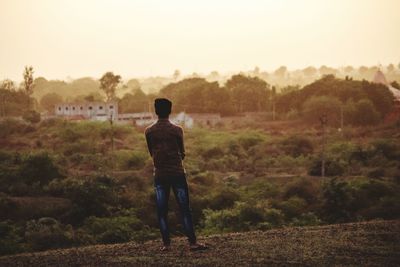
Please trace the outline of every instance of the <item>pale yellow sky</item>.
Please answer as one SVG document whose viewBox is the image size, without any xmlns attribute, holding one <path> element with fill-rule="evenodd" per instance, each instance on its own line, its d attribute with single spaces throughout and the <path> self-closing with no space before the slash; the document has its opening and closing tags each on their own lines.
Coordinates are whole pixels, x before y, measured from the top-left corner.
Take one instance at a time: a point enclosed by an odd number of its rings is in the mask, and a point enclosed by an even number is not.
<svg viewBox="0 0 400 267">
<path fill-rule="evenodd" d="M 34 76 L 44 76 L 50 79 L 64 79 L 68 76 L 75 78 L 85 76 L 100 77 L 105 71 L 113 71 L 125 78 L 152 75 L 171 75 L 176 68 L 185 74 L 194 72 L 205 73 L 215 70 L 222 72 L 248 70 L 258 66 L 263 70 L 271 71 L 283 64 L 292 69 L 324 65 L 336 67 L 347 65 L 357 66 L 396 63 L 400 63 L 400 0 L 217 0 L 17 0 L 0 0 L 0 80 L 7 78 L 20 81 L 24 65 L 33 65 L 36 71 Z"/>
</svg>

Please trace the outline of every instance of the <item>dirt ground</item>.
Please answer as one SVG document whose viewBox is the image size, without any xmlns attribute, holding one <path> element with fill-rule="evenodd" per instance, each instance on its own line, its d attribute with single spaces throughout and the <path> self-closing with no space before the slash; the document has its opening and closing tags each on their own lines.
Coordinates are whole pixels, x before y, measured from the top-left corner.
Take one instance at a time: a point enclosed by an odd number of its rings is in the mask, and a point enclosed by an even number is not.
<svg viewBox="0 0 400 267">
<path fill-rule="evenodd" d="M 208 236 L 199 238 L 201 242 L 208 244 L 210 248 L 205 251 L 192 252 L 188 250 L 185 238 L 175 238 L 172 242 L 172 250 L 168 252 L 159 252 L 160 241 L 150 241 L 143 244 L 138 244 L 133 242 L 113 245 L 100 245 L 68 249 L 53 250 L 36 253 L 27 253 L 11 256 L 0 257 L 0 266 L 400 266 L 400 220 L 393 221 L 378 221 L 311 227 L 299 227 L 278 229 L 261 232 L 261 231 Z"/>
</svg>

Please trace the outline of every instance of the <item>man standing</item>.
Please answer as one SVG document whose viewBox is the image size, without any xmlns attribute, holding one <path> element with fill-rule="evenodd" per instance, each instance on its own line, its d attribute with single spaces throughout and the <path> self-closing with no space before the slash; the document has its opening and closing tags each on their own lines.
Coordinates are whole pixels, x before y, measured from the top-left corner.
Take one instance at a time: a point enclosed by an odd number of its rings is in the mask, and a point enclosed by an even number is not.
<svg viewBox="0 0 400 267">
<path fill-rule="evenodd" d="M 185 171 L 182 161 L 185 156 L 185 152 L 183 138 L 183 129 L 179 126 L 169 121 L 169 116 L 171 112 L 172 104 L 168 99 L 163 98 L 159 98 L 154 101 L 155 111 L 158 116 L 158 120 L 150 126 L 146 128 L 145 133 L 148 149 L 154 164 L 154 184 L 156 196 L 157 212 L 160 230 L 163 242 L 162 251 L 167 251 L 170 247 L 170 241 L 168 223 L 168 204 L 170 189 L 172 188 L 179 207 L 185 232 L 189 242 L 191 250 L 199 250 L 206 249 L 205 245 L 197 242 L 192 221 L 191 211 L 189 201 L 188 185 L 187 184 Z"/>
</svg>

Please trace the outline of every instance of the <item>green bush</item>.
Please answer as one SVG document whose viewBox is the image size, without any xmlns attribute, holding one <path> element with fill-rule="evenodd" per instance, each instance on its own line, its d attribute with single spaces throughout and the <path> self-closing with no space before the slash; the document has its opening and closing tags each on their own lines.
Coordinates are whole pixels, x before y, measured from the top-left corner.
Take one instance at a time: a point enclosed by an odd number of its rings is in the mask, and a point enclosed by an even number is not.
<svg viewBox="0 0 400 267">
<path fill-rule="evenodd" d="M 292 220 L 291 225 L 296 226 L 313 226 L 320 225 L 322 222 L 314 213 L 310 212 L 306 213 L 304 213 L 297 217 Z"/>
<path fill-rule="evenodd" d="M 275 227 L 281 226 L 284 222 L 284 215 L 281 210 L 273 208 L 270 208 L 265 211 L 265 220 L 270 224 Z"/>
<path fill-rule="evenodd" d="M 41 118 L 40 113 L 36 111 L 32 110 L 27 110 L 29 111 L 24 112 L 23 116 L 22 116 L 24 120 L 30 123 L 36 123 L 40 122 Z"/>
<path fill-rule="evenodd" d="M 344 174 L 345 170 L 343 163 L 331 160 L 326 160 L 325 163 L 325 175 L 328 176 L 339 176 L 343 174 Z M 310 166 L 308 171 L 309 175 L 314 176 L 321 176 L 322 174 L 321 165 L 322 167 L 322 161 L 319 159 L 315 159 Z"/>
<path fill-rule="evenodd" d="M 339 125 L 340 109 L 342 104 L 340 100 L 336 97 L 324 96 L 311 96 L 308 100 L 304 102 L 302 108 L 303 118 L 307 121 L 311 123 L 320 123 L 320 117 L 326 114 L 329 125 Z"/>
<path fill-rule="evenodd" d="M 298 178 L 291 182 L 286 186 L 283 194 L 285 198 L 289 198 L 295 196 L 299 197 L 305 200 L 310 204 L 314 204 L 317 200 L 319 196 L 320 192 L 319 187 L 316 183 L 313 182 L 311 178 Z"/>
<path fill-rule="evenodd" d="M 30 125 L 19 120 L 9 118 L 0 121 L 0 136 L 1 138 L 5 138 L 14 134 L 25 134 L 33 132 L 36 130 L 34 126 Z"/>
<path fill-rule="evenodd" d="M 344 222 L 350 219 L 353 208 L 351 204 L 352 194 L 350 186 L 346 182 L 338 181 L 335 177 L 324 184 L 322 190 L 322 206 L 321 213 L 325 220 L 331 223 Z"/>
<path fill-rule="evenodd" d="M 305 200 L 299 197 L 295 196 L 293 196 L 288 199 L 288 200 L 280 202 L 277 206 L 285 215 L 286 219 L 291 219 L 299 216 L 306 211 L 307 204 Z"/>
<path fill-rule="evenodd" d="M 308 155 L 312 153 L 313 151 L 313 145 L 311 141 L 306 137 L 296 135 L 288 137 L 281 142 L 281 148 L 284 152 L 284 153 L 293 157 L 297 157 L 301 155 Z"/>
<path fill-rule="evenodd" d="M 381 115 L 376 109 L 372 101 L 368 99 L 361 99 L 355 104 L 355 108 L 354 112 L 356 112 L 351 116 L 352 118 L 352 122 L 354 125 L 358 125 L 363 126 L 376 124 L 380 121 L 381 117 Z"/>
<path fill-rule="evenodd" d="M 129 169 L 140 169 L 144 167 L 146 162 L 149 158 L 148 154 L 144 152 L 140 151 L 133 151 L 130 156 L 127 160 L 125 164 L 126 164 L 125 166 Z"/>
<path fill-rule="evenodd" d="M 22 233 L 23 235 L 21 228 L 17 226 L 10 221 L 4 221 L 0 222 L 0 255 L 13 254 L 18 253 L 23 251 L 23 243 L 22 245 L 23 238 Z"/>
<path fill-rule="evenodd" d="M 119 216 L 110 218 L 106 218 L 90 217 L 86 219 L 82 228 L 84 231 L 92 236 L 96 242 L 109 244 L 114 243 L 118 243 L 132 241 L 143 241 L 149 239 L 154 238 L 154 233 L 140 221 L 137 217 L 131 215 L 129 216 Z"/>
<path fill-rule="evenodd" d="M 118 199 L 116 182 L 112 177 L 100 175 L 96 175 L 92 176 L 77 178 L 69 178 L 62 180 L 55 181 L 48 186 L 48 191 L 53 194 L 65 197 L 71 200 L 73 204 L 72 208 L 66 216 L 65 220 L 69 223 L 74 224 L 80 224 L 86 217 L 93 216 L 104 216 L 109 215 L 108 207 L 117 203 Z"/>
<path fill-rule="evenodd" d="M 233 206 L 235 202 L 235 201 L 239 200 L 240 195 L 239 195 L 237 191 L 229 188 L 226 188 L 216 192 L 212 195 L 211 196 L 209 200 L 209 208 L 213 209 L 214 210 L 219 210 L 229 208 Z"/>
<path fill-rule="evenodd" d="M 29 246 L 34 250 L 44 250 L 52 248 L 60 248 L 72 246 L 74 243 L 74 233 L 71 225 L 64 225 L 52 218 L 45 217 L 38 220 L 34 220 L 28 221 L 26 226 L 25 233 L 25 238 Z"/>
<path fill-rule="evenodd" d="M 240 227 L 239 218 L 237 210 L 219 210 L 215 211 L 210 209 L 203 210 L 204 215 L 203 228 L 203 232 L 209 234 L 225 232 L 239 231 Z"/>
<path fill-rule="evenodd" d="M 53 159 L 48 153 L 44 152 L 42 153 L 34 153 L 28 154 L 23 156 L 22 161 L 18 175 L 21 181 L 23 181 L 30 185 L 37 182 L 43 185 L 47 184 L 52 180 L 56 178 L 61 177 L 58 167 L 54 163 Z"/>
</svg>

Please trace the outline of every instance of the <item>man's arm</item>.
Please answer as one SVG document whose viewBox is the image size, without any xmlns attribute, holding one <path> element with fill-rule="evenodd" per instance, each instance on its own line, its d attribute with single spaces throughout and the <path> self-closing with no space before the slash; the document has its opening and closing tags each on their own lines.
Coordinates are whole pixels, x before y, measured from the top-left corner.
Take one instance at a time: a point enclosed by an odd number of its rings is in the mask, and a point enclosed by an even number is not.
<svg viewBox="0 0 400 267">
<path fill-rule="evenodd" d="M 152 146 L 150 137 L 148 131 L 145 132 L 146 141 L 149 153 L 150 153 L 151 157 L 153 156 L 152 153 Z"/>
<path fill-rule="evenodd" d="M 184 139 L 183 129 L 181 128 L 179 128 L 178 134 L 179 132 L 178 139 L 178 144 L 182 159 L 182 161 L 185 157 Z"/>
</svg>

